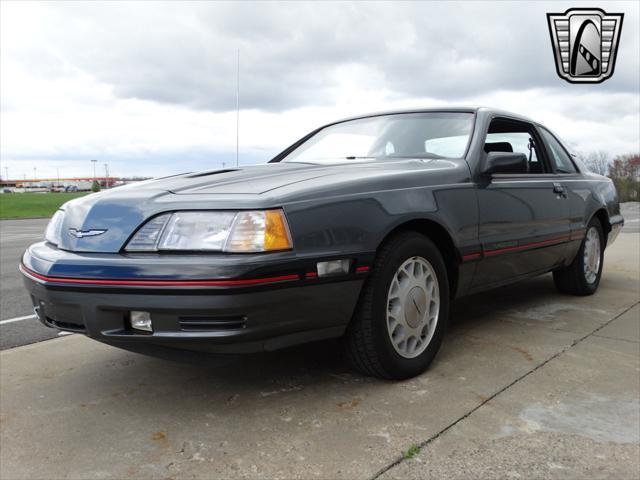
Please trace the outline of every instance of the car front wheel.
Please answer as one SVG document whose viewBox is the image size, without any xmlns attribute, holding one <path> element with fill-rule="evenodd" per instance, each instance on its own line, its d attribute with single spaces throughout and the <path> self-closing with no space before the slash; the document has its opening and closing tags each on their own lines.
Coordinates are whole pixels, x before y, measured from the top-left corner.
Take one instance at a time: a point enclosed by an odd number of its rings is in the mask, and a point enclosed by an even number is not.
<svg viewBox="0 0 640 480">
<path fill-rule="evenodd" d="M 370 275 L 364 286 L 357 310 L 347 331 L 346 344 L 348 357 L 353 365 L 364 374 L 387 379 L 402 379 L 412 377 L 425 371 L 437 353 L 446 329 L 449 307 L 449 287 L 446 268 L 438 248 L 426 236 L 413 232 L 404 232 L 393 237 L 381 247 Z"/>
</svg>

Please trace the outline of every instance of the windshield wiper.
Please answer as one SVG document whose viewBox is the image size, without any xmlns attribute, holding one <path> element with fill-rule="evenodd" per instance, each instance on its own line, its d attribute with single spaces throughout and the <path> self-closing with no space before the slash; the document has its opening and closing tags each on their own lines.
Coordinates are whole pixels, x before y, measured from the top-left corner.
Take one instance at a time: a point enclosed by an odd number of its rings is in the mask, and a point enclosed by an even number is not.
<svg viewBox="0 0 640 480">
<path fill-rule="evenodd" d="M 421 153 L 423 154 L 407 155 L 390 155 L 386 157 L 391 158 L 397 158 L 418 159 L 442 159 L 447 157 L 431 153 Z"/>
<path fill-rule="evenodd" d="M 422 154 L 410 155 L 387 155 L 365 156 L 349 156 L 343 157 L 348 160 L 365 159 L 414 159 L 441 159 L 446 157 L 435 154 L 429 153 L 420 153 Z"/>
</svg>

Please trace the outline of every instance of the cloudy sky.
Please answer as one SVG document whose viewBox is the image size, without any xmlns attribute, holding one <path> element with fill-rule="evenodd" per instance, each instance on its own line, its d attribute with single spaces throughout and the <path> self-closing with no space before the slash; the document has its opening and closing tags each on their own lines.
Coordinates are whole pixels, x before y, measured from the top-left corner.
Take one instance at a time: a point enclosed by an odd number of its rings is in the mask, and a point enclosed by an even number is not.
<svg viewBox="0 0 640 480">
<path fill-rule="evenodd" d="M 525 114 L 548 125 L 578 151 L 608 150 L 612 155 L 640 151 L 640 43 L 638 2 L 389 3 L 319 3 L 97 2 L 47 3 L 3 1 L 0 5 L 1 32 L 0 53 L 0 156 L 3 178 L 8 168 L 10 178 L 37 177 L 92 175 L 91 159 L 97 159 L 102 172 L 107 162 L 112 176 L 158 175 L 218 167 L 235 161 L 236 123 L 236 55 L 240 50 L 240 163 L 262 163 L 314 127 L 336 118 L 385 109 L 455 105 L 489 105 Z M 603 6 L 608 12 L 625 14 L 615 75 L 601 85 L 573 85 L 556 75 L 545 13 L 562 11 L 573 6 Z"/>
</svg>

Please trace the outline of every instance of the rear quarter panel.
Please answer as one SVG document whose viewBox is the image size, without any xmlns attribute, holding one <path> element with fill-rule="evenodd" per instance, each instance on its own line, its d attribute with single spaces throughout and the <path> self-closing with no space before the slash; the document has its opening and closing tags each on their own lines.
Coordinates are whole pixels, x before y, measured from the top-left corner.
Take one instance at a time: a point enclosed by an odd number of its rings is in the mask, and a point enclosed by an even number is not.
<svg viewBox="0 0 640 480">
<path fill-rule="evenodd" d="M 571 219 L 571 229 L 574 238 L 581 239 L 587 226 L 595 214 L 601 210 L 606 211 L 609 225 L 603 225 L 605 236 L 611 231 L 611 226 L 621 225 L 623 221 L 620 209 L 617 193 L 611 179 L 587 172 L 582 174 L 568 176 L 562 180 L 568 187 Z M 573 241 L 568 254 L 569 261 L 573 259 L 580 246 L 580 241 Z"/>
<path fill-rule="evenodd" d="M 605 177 L 599 175 L 588 173 L 585 174 L 571 178 L 567 178 L 565 181 L 570 184 L 571 193 L 570 198 L 572 227 L 579 228 L 585 228 L 595 213 L 601 209 L 605 209 L 611 222 L 620 216 L 620 209 L 616 190 L 611 180 Z"/>
</svg>

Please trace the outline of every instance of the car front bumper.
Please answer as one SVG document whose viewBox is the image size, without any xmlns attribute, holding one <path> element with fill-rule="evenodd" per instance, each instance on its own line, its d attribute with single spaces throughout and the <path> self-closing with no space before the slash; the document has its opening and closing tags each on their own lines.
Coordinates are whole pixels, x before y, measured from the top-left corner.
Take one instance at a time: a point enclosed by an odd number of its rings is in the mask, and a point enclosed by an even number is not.
<svg viewBox="0 0 640 480">
<path fill-rule="evenodd" d="M 97 340 L 123 348 L 140 351 L 152 346 L 221 353 L 246 353 L 277 349 L 310 341 L 339 336 L 343 333 L 353 313 L 368 268 L 363 257 L 354 256 L 351 271 L 346 275 L 320 280 L 310 266 L 316 264 L 307 259 L 291 261 L 285 258 L 259 265 L 248 257 L 239 257 L 237 271 L 255 270 L 254 276 L 243 275 L 238 278 L 202 277 L 203 272 L 229 272 L 226 258 L 211 256 L 187 257 L 182 270 L 174 270 L 182 261 L 176 256 L 167 260 L 157 257 L 155 264 L 147 257 L 95 254 L 79 254 L 61 251 L 45 243 L 30 247 L 23 257 L 21 269 L 36 312 L 41 322 L 50 327 L 81 333 Z M 130 311 L 150 312 L 154 332 L 134 330 L 130 323 Z M 122 272 L 145 272 L 140 275 L 121 274 L 118 278 L 104 278 L 104 269 Z M 199 265 L 197 277 L 175 273 L 187 269 L 191 265 Z"/>
</svg>

